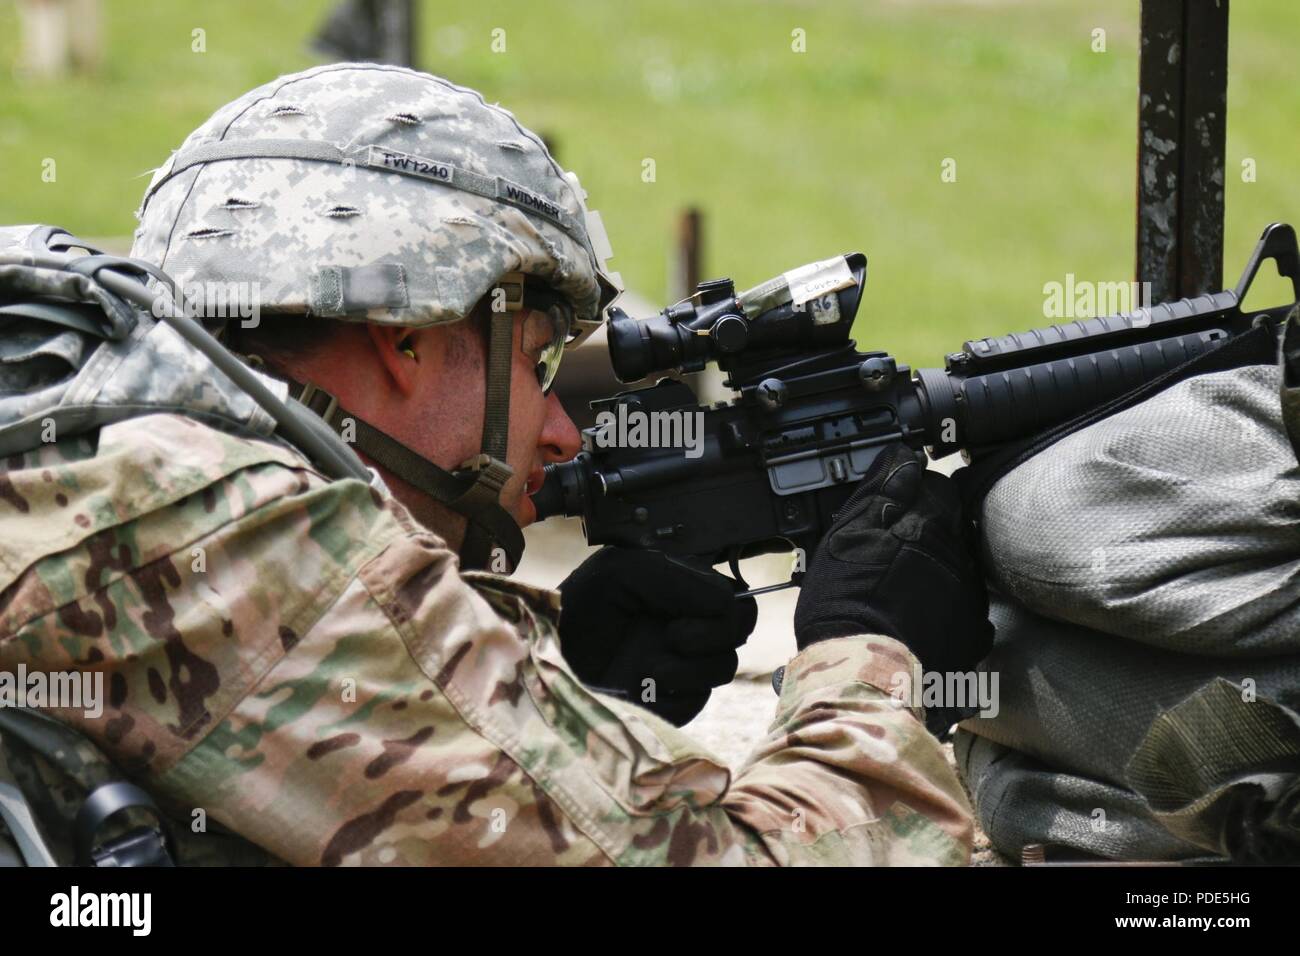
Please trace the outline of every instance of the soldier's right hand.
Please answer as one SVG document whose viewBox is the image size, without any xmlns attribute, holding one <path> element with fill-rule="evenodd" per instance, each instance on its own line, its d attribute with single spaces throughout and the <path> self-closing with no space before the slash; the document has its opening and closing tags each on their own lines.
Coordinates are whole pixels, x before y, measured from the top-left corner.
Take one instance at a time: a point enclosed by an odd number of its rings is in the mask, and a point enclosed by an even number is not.
<svg viewBox="0 0 1300 956">
<path fill-rule="evenodd" d="M 559 587 L 563 604 L 559 626 L 562 653 L 576 675 L 593 688 L 638 703 L 680 727 L 696 716 L 705 705 L 713 689 L 734 679 L 738 663 L 736 649 L 744 643 L 756 624 L 757 608 L 753 597 L 737 600 L 732 580 L 714 571 L 691 569 L 658 552 L 607 547 L 588 558 Z"/>
<path fill-rule="evenodd" d="M 925 469 L 924 456 L 900 442 L 883 448 L 870 473 L 836 514 L 833 523 L 817 549 L 802 584 L 795 616 L 795 637 L 800 649 L 817 641 L 836 637 L 877 634 L 893 637 L 908 646 L 926 670 L 947 672 L 972 670 L 992 647 L 993 628 L 988 619 L 987 594 L 959 497 L 951 478 Z"/>
</svg>

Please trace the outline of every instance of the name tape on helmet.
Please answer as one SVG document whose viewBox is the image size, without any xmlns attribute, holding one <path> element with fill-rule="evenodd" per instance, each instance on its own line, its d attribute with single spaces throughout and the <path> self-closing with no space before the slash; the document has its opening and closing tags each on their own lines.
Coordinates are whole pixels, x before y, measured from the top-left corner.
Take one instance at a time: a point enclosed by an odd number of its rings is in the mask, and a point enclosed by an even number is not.
<svg viewBox="0 0 1300 956">
<path fill-rule="evenodd" d="M 371 146 L 368 153 L 366 165 L 375 168 L 382 168 L 451 185 L 454 179 L 455 168 L 448 164 L 391 149 Z"/>
<path fill-rule="evenodd" d="M 547 199 L 501 177 L 497 177 L 497 198 L 528 209 L 553 220 L 558 224 L 563 224 L 565 220 L 564 211 L 556 204 Z"/>
<path fill-rule="evenodd" d="M 290 159 L 329 162 L 355 167 L 360 166 L 430 181 L 511 205 L 553 222 L 584 248 L 590 248 L 590 238 L 585 235 L 584 225 L 553 200 L 502 177 L 485 175 L 434 159 L 375 145 L 363 145 L 354 150 L 344 150 L 332 144 L 302 140 L 256 140 L 207 142 L 173 155 L 169 165 L 158 171 L 146 194 L 141 210 L 164 183 L 186 169 L 199 164 L 242 159 Z"/>
<path fill-rule="evenodd" d="M 561 206 L 545 197 L 500 176 L 491 177 L 465 170 L 441 161 L 379 146 L 370 146 L 367 151 L 364 164 L 369 167 L 426 179 L 507 203 L 547 218 L 566 231 L 581 243 L 573 220 Z"/>
</svg>

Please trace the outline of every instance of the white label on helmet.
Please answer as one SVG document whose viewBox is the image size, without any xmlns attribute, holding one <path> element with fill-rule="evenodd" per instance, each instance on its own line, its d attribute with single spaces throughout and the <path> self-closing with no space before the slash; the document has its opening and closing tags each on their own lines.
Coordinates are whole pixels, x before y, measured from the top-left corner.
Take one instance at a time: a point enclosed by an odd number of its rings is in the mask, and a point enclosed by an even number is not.
<svg viewBox="0 0 1300 956">
<path fill-rule="evenodd" d="M 394 150 L 372 146 L 367 162 L 369 166 L 391 169 L 405 174 L 418 176 L 435 181 L 449 184 L 453 182 L 454 168 L 447 164 Z"/>
<path fill-rule="evenodd" d="M 846 259 L 841 255 L 830 259 L 808 264 L 786 272 L 782 275 L 790 291 L 792 305 L 799 306 L 813 299 L 856 284 Z"/>
</svg>

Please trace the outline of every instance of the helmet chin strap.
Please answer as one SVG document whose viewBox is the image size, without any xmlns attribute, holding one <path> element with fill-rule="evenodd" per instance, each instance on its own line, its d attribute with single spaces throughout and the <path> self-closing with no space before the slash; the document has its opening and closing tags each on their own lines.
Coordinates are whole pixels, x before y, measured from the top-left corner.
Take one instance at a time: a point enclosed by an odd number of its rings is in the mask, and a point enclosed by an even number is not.
<svg viewBox="0 0 1300 956">
<path fill-rule="evenodd" d="M 459 554 L 463 568 L 511 572 L 517 567 L 525 547 L 522 532 L 516 520 L 500 503 L 501 490 L 514 472 L 506 462 L 508 444 L 514 317 L 511 312 L 492 312 L 490 325 L 484 422 L 480 454 L 463 463 L 453 472 L 447 471 L 339 405 L 337 398 L 314 384 L 287 379 L 291 395 L 322 418 L 337 433 L 343 435 L 351 421 L 351 443 L 354 448 L 397 477 L 469 519 Z M 498 557 L 505 557 L 508 568 L 496 567 Z"/>
<path fill-rule="evenodd" d="M 495 540 L 505 550 L 512 570 L 518 565 L 524 547 L 521 529 L 499 502 L 501 488 L 514 472 L 507 462 L 512 369 L 513 361 L 515 312 L 493 311 L 490 319 L 483 428 L 480 455 L 462 465 L 479 476 L 471 490 L 481 495 L 493 492 L 492 500 L 474 513 L 494 507 L 509 519 L 515 545 L 514 551 L 496 535 L 488 524 L 470 519 L 461 551 L 462 562 L 474 567 L 489 567 Z"/>
</svg>

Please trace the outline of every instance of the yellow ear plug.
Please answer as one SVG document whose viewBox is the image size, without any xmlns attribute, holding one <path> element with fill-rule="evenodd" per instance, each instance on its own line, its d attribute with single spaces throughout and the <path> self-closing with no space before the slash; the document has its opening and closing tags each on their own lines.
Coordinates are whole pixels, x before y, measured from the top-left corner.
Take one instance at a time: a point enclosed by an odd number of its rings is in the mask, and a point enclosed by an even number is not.
<svg viewBox="0 0 1300 956">
<path fill-rule="evenodd" d="M 414 360 L 416 359 L 416 355 L 412 348 L 403 348 L 402 353 Z"/>
</svg>

